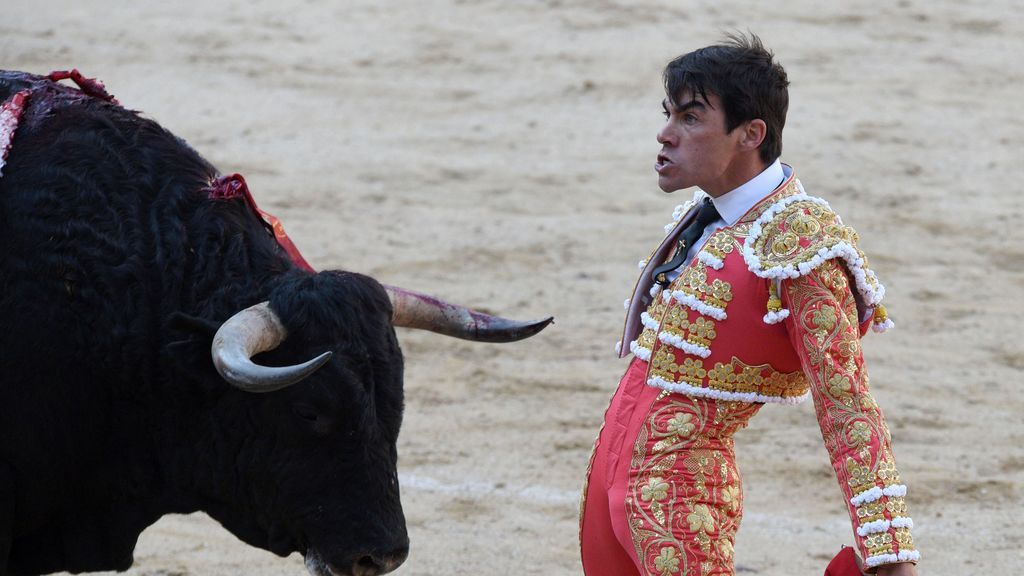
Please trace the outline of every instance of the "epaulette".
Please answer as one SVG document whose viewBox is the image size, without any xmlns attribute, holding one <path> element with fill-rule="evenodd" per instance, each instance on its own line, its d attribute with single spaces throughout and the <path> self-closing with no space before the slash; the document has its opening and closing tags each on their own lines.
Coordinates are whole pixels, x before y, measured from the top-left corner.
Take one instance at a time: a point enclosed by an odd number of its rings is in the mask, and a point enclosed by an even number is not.
<svg viewBox="0 0 1024 576">
<path fill-rule="evenodd" d="M 743 249 L 743 257 L 750 271 L 759 277 L 772 280 L 765 323 L 778 323 L 788 316 L 788 310 L 783 309 L 779 295 L 779 285 L 782 280 L 805 276 L 830 259 L 842 259 L 852 276 L 861 301 L 873 310 L 873 330 L 881 332 L 894 326 L 881 303 L 885 290 L 875 274 L 867 265 L 867 258 L 857 245 L 858 235 L 852 227 L 846 226 L 825 200 L 805 194 L 800 193 L 782 198 L 766 208 L 752 225 Z"/>
</svg>

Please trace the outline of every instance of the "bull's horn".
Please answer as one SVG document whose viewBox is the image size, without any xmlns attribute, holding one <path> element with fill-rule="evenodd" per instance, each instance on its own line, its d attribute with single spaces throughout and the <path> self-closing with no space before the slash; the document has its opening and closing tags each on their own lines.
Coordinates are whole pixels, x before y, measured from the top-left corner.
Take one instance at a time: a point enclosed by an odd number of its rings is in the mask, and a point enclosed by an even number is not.
<svg viewBox="0 0 1024 576">
<path fill-rule="evenodd" d="M 448 303 L 427 295 L 392 286 L 385 285 L 393 307 L 393 316 L 392 321 L 395 326 L 423 329 L 462 339 L 485 342 L 510 342 L 527 338 L 539 332 L 553 321 L 552 317 L 537 321 L 521 322 L 488 315 Z"/>
<path fill-rule="evenodd" d="M 329 360 L 331 352 L 325 352 L 313 359 L 298 365 L 278 367 L 261 366 L 251 361 L 252 356 L 274 349 L 286 339 L 287 331 L 277 316 L 270 308 L 268 302 L 262 302 L 236 313 L 221 325 L 214 337 L 211 351 L 214 364 L 221 376 L 232 385 L 247 392 L 264 393 L 281 389 L 298 382 L 307 377 Z"/>
</svg>

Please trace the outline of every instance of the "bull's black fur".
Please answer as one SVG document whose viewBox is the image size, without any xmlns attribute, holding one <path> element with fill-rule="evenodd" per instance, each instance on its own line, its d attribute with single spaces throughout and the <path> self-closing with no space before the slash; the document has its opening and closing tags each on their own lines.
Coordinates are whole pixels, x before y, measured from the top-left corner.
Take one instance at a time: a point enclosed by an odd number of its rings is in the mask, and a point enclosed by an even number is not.
<svg viewBox="0 0 1024 576">
<path fill-rule="evenodd" d="M 343 569 L 362 556 L 404 552 L 408 543 L 398 495 L 395 446 L 402 413 L 402 357 L 390 323 L 390 303 L 381 286 L 368 277 L 342 272 L 309 273 L 296 267 L 241 199 L 209 200 L 203 189 L 218 175 L 214 168 L 183 142 L 153 122 L 118 106 L 28 74 L 0 72 L 0 102 L 25 87 L 34 88 L 0 180 L 0 467 L 0 575 L 128 568 L 139 532 L 164 514 L 205 510 L 244 541 L 282 555 L 312 547 Z M 281 347 L 256 359 L 265 364 L 294 364 L 328 349 L 335 353 L 330 363 L 303 382 L 279 392 L 253 395 L 228 386 L 214 370 L 209 353 L 213 330 L 236 311 L 268 299 L 291 334 Z"/>
</svg>

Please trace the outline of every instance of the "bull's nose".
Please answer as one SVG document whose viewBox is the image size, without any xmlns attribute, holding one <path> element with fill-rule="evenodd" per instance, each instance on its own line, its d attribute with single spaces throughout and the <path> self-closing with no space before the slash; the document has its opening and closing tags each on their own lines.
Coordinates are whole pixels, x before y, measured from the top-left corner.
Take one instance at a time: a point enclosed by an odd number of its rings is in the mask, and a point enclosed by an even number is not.
<svg viewBox="0 0 1024 576">
<path fill-rule="evenodd" d="M 389 573 L 396 569 L 404 562 L 408 555 L 408 546 L 389 552 L 380 554 L 376 553 L 366 554 L 359 557 L 353 564 L 351 573 L 355 576 L 377 576 Z"/>
</svg>

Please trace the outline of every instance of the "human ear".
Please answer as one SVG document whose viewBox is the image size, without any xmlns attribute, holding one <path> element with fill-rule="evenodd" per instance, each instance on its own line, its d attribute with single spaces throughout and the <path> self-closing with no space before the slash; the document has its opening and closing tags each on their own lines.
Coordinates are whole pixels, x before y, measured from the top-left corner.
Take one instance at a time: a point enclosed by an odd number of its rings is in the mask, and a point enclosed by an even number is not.
<svg viewBox="0 0 1024 576">
<path fill-rule="evenodd" d="M 746 150 L 756 150 L 765 139 L 767 130 L 766 123 L 760 119 L 755 119 L 748 122 L 743 128 L 743 133 L 740 140 L 740 146 Z"/>
</svg>

